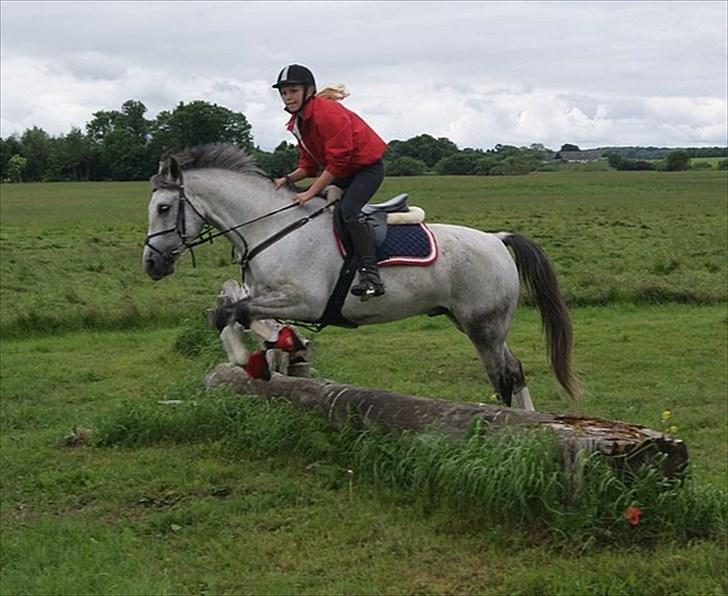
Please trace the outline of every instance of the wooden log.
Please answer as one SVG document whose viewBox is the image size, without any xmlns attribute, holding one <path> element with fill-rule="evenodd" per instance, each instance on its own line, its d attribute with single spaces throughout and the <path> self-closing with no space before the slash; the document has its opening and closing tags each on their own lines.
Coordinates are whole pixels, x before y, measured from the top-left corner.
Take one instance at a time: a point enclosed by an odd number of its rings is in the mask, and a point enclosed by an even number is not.
<svg viewBox="0 0 728 596">
<path fill-rule="evenodd" d="M 318 411 L 335 425 L 341 425 L 352 416 L 375 423 L 386 432 L 417 431 L 436 428 L 454 437 L 463 437 L 475 420 L 482 421 L 482 429 L 494 431 L 504 427 L 550 428 L 558 438 L 567 466 L 572 464 L 578 451 L 601 452 L 617 465 L 630 467 L 663 457 L 662 466 L 664 473 L 671 477 L 683 471 L 687 463 L 687 449 L 684 442 L 661 432 L 638 425 L 598 418 L 553 414 L 502 407 L 487 404 L 433 399 L 337 383 L 326 380 L 289 377 L 276 374 L 268 381 L 252 380 L 241 368 L 222 363 L 205 377 L 205 386 L 212 387 L 231 385 L 237 392 L 271 399 L 282 396 L 295 407 Z"/>
</svg>

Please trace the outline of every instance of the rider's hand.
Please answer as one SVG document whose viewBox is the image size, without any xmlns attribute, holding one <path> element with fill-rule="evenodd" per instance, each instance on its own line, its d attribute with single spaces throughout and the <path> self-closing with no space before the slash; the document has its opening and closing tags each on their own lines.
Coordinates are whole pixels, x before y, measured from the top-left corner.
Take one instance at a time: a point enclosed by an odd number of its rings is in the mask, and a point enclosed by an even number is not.
<svg viewBox="0 0 728 596">
<path fill-rule="evenodd" d="M 301 205 L 317 196 L 309 191 L 304 191 L 295 195 L 294 200 L 296 202 Z"/>
<path fill-rule="evenodd" d="M 276 178 L 274 181 L 274 186 L 276 190 L 277 190 L 284 186 L 288 183 L 288 179 L 285 177 L 279 177 L 281 178 Z"/>
</svg>

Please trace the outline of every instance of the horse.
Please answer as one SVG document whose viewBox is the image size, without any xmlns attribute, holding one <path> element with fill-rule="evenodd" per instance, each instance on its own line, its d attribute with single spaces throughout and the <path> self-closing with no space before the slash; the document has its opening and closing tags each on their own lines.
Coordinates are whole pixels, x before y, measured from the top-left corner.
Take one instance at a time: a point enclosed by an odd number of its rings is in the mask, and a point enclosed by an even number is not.
<svg viewBox="0 0 728 596">
<path fill-rule="evenodd" d="M 253 320 L 274 319 L 310 323 L 320 322 L 342 268 L 343 258 L 334 238 L 334 214 L 324 199 L 317 198 L 298 206 L 294 201 L 295 186 L 287 186 L 276 190 L 270 177 L 258 168 L 253 157 L 235 146 L 218 143 L 189 148 L 160 162 L 159 172 L 150 178 L 152 193 L 148 208 L 148 229 L 142 256 L 143 270 L 155 281 L 173 273 L 178 259 L 186 251 L 204 242 L 211 229 L 225 236 L 242 257 L 242 268 L 248 295 L 227 312 L 230 324 L 238 322 L 246 326 Z M 432 265 L 387 267 L 380 270 L 387 293 L 365 301 L 348 294 L 339 312 L 353 326 L 383 323 L 423 314 L 446 316 L 471 340 L 494 390 L 503 406 L 534 409 L 522 365 L 505 341 L 520 297 L 520 280 L 526 285 L 540 312 L 550 368 L 565 392 L 575 398 L 582 394 L 581 382 L 571 368 L 572 323 L 551 263 L 542 248 L 524 235 L 508 232 L 489 233 L 464 226 L 428 223 L 440 252 Z"/>
</svg>

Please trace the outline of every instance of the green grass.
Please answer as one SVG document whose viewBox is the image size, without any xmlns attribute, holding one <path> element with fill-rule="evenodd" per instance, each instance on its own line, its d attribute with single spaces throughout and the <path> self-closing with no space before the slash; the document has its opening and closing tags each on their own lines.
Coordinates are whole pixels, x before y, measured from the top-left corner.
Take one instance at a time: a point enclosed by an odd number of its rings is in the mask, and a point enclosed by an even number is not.
<svg viewBox="0 0 728 596">
<path fill-rule="evenodd" d="M 670 424 L 678 427 L 678 436 L 686 441 L 703 478 L 722 483 L 728 474 L 725 452 L 713 446 L 725 444 L 726 422 L 725 398 L 728 393 L 728 375 L 725 364 L 728 357 L 728 317 L 725 306 L 664 305 L 651 307 L 616 305 L 608 307 L 579 308 L 572 312 L 575 333 L 573 363 L 588 393 L 582 401 L 570 401 L 559 388 L 548 367 L 538 312 L 529 308 L 519 309 L 507 342 L 521 360 L 537 407 L 546 411 L 591 415 L 624 420 L 654 428 L 664 428 L 660 415 L 667 409 L 672 413 Z M 443 318 L 431 319 L 422 317 L 392 324 L 359 328 L 354 334 L 347 330 L 330 329 L 314 338 L 317 351 L 326 354 L 316 358 L 315 366 L 321 376 L 352 384 L 378 387 L 403 393 L 467 401 L 488 401 L 493 394 L 479 361 L 468 339 Z M 366 356 L 361 355 L 361 344 L 368 346 Z"/>
<path fill-rule="evenodd" d="M 515 524 L 472 516 L 472 503 L 452 501 L 452 493 L 432 487 L 435 503 L 428 507 L 422 487 L 406 490 L 386 480 L 386 466 L 367 473 L 366 466 L 378 461 L 364 452 L 346 464 L 329 456 L 311 463 L 311 456 L 325 452 L 330 439 L 293 417 L 274 434 L 275 425 L 257 422 L 247 429 L 229 424 L 230 417 L 199 419 L 200 413 L 156 404 L 170 398 L 202 399 L 198 392 L 187 389 L 220 354 L 207 346 L 191 360 L 174 347 L 192 340 L 215 346 L 189 323 L 184 328 L 154 331 L 80 333 L 2 342 L 2 421 L 2 593 L 193 593 L 205 587 L 209 592 L 354 593 L 428 592 L 491 593 L 719 593 L 726 588 L 722 541 L 700 540 L 684 544 L 669 538 L 651 546 L 607 547 L 614 540 L 594 532 L 595 542 L 584 552 L 586 530 L 577 525 L 561 540 L 548 539 L 545 532 L 526 533 Z M 631 391 L 659 381 L 688 388 L 692 380 L 670 365 L 702 343 L 705 352 L 721 353 L 726 331 L 715 334 L 715 323 L 726 318 L 720 307 L 671 306 L 578 309 L 574 312 L 579 359 L 596 365 L 582 374 L 594 394 L 574 405 L 558 394 L 544 367 L 537 315 L 531 308 L 520 311 L 511 345 L 523 358 L 537 405 L 552 412 L 574 409 L 657 426 L 660 412 L 668 406 L 688 444 L 698 486 L 725 487 L 725 438 L 725 372 L 720 359 L 704 359 L 699 351 L 683 361 L 686 370 L 706 376 L 702 403 L 676 393 L 666 403 L 657 385 L 636 402 Z M 350 332 L 331 329 L 316 337 L 318 375 L 394 390 L 463 399 L 484 399 L 483 374 L 454 329 L 441 320 L 417 319 Z M 75 425 L 103 430 L 103 422 L 117 424 L 135 413 L 146 438 L 136 439 L 130 421 L 111 447 L 64 449 L 60 441 Z M 662 355 L 613 372 L 624 337 L 627 346 L 649 344 Z M 687 320 L 693 324 L 690 351 L 679 341 Z M 658 517 L 657 528 L 669 534 L 674 514 Z M 356 470 L 351 498 L 344 467 Z M 366 358 L 360 354 L 362 340 L 372 351 Z M 450 454 L 468 461 L 462 450 Z M 367 574 L 356 561 L 367 561 Z M 150 568 L 150 558 L 162 563 Z M 161 421 L 156 427 L 145 418 Z"/>
<path fill-rule="evenodd" d="M 183 386 L 175 397 L 182 402 L 171 408 L 148 402 L 128 404 L 98 423 L 97 446 L 144 446 L 158 444 L 218 441 L 236 457 L 253 453 L 263 456 L 299 455 L 336 486 L 362 478 L 384 488 L 399 488 L 422 507 L 439 506 L 482 526 L 497 518 L 500 525 L 546 535 L 553 540 L 566 544 L 653 543 L 660 540 L 718 537 L 727 529 L 728 493 L 696 485 L 690 478 L 671 481 L 664 479 L 658 467 L 645 467 L 623 474 L 610 467 L 598 454 L 581 455 L 574 469 L 565 471 L 555 435 L 548 432 L 507 432 L 485 435 L 476 426 L 464 440 L 453 440 L 437 432 L 409 433 L 394 437 L 352 422 L 337 430 L 315 413 L 297 411 L 285 402 L 271 403 L 219 391 L 213 394 Z M 624 512 L 630 506 L 639 506 L 646 517 L 635 529 L 625 521 Z"/>
<path fill-rule="evenodd" d="M 426 461 L 461 469 L 475 458 L 476 448 L 452 450 L 432 439 L 416 457 L 417 442 L 359 441 L 361 449 L 338 449 L 337 435 L 295 416 L 276 423 L 270 408 L 251 426 L 232 424 L 237 418 L 215 416 L 240 403 L 236 398 L 204 397 L 195 387 L 209 366 L 224 359 L 215 338 L 203 329 L 202 310 L 212 304 L 223 280 L 236 276 L 225 243 L 199 249 L 197 270 L 185 259 L 176 275 L 156 284 L 144 277 L 139 262 L 148 194 L 146 184 L 43 184 L 0 187 L 0 273 L 0 363 L 0 594 L 426 593 L 503 594 L 726 594 L 726 535 L 688 539 L 684 526 L 707 527 L 701 512 L 727 484 L 728 314 L 726 310 L 726 176 L 711 170 L 680 173 L 636 172 L 555 172 L 508 178 L 423 178 L 386 180 L 379 199 L 405 190 L 437 220 L 492 230 L 513 229 L 537 239 L 550 254 L 573 308 L 575 332 L 574 363 L 589 393 L 580 403 L 565 399 L 548 371 L 537 311 L 520 307 L 508 342 L 524 365 L 536 406 L 546 411 L 584 413 L 663 428 L 661 413 L 668 409 L 691 458 L 691 487 L 670 504 L 655 486 L 637 496 L 646 512 L 639 536 L 615 522 L 626 497 L 598 498 L 576 519 L 535 516 L 540 502 L 517 503 L 519 475 L 496 475 L 490 490 L 472 482 L 472 494 L 511 495 L 486 516 L 474 514 L 477 502 L 458 488 L 468 484 L 455 474 L 451 483 Z M 420 318 L 353 331 L 328 329 L 315 337 L 317 376 L 406 393 L 475 401 L 489 400 L 492 393 L 469 342 L 443 318 Z M 63 437 L 79 426 L 105 433 L 108 445 L 64 446 Z M 206 419 L 201 409 L 159 405 L 157 401 L 173 397 L 209 399 Z M 512 463 L 548 462 L 533 445 Z M 140 440 L 131 440 L 134 415 Z M 392 477 L 393 461 L 405 475 Z M 350 489 L 348 469 L 355 471 Z"/>
<path fill-rule="evenodd" d="M 711 168 L 716 168 L 720 162 L 725 160 L 727 157 L 702 157 L 698 158 L 690 158 L 690 166 L 693 167 L 697 164 L 709 164 Z"/>
<path fill-rule="evenodd" d="M 672 302 L 711 304 L 725 301 L 728 282 L 728 254 L 725 241 L 728 180 L 723 172 L 549 172 L 513 177 L 427 177 L 386 179 L 376 198 L 385 199 L 399 192 L 410 192 L 411 202 L 426 208 L 429 221 L 461 224 L 488 231 L 513 230 L 531 237 L 544 247 L 558 274 L 567 299 L 573 305 L 598 305 L 615 302 L 645 304 Z M 230 247 L 225 241 L 198 248 L 196 269 L 185 256 L 174 276 L 155 283 L 142 274 L 140 261 L 150 189 L 146 183 L 54 183 L 0 186 L 1 233 L 0 330 L 5 337 L 80 329 L 121 329 L 172 324 L 214 303 L 213 292 L 227 279 L 239 276 L 230 262 Z"/>
<path fill-rule="evenodd" d="M 0 588 L 4 594 L 164 593 L 449 593 L 720 593 L 726 586 L 722 564 L 726 554 L 719 541 L 702 540 L 680 545 L 670 540 L 648 547 L 610 548 L 600 542 L 581 552 L 583 534 L 578 531 L 555 547 L 541 534 L 526 534 L 515 524 L 499 524 L 497 518 L 473 523 L 474 516 L 418 506 L 416 493 L 371 483 L 357 463 L 352 493 L 342 465 L 329 457 L 309 466 L 315 435 L 289 433 L 310 443 L 301 453 L 272 433 L 267 444 L 254 437 L 272 426 L 254 423 L 247 445 L 221 424 L 195 425 L 199 413 L 158 405 L 157 400 L 179 397 L 201 399 L 197 391 L 179 392 L 199 380 L 209 357 L 186 358 L 173 348 L 179 337 L 189 337 L 188 329 L 78 334 L 3 342 L 2 450 L 2 566 Z M 150 434 L 143 441 L 134 439 L 133 428 L 115 438 L 116 447 L 62 448 L 61 438 L 77 425 L 102 429 L 102 421 L 115 422 L 134 412 L 169 421 L 167 437 L 148 422 L 137 427 Z M 377 338 L 365 338 L 379 348 L 413 332 L 439 345 L 460 336 L 453 329 L 401 329 L 383 325 Z M 340 351 L 344 338 L 327 331 L 317 339 L 320 373 L 346 372 Z M 366 360 L 349 360 L 348 374 L 366 384 L 406 390 L 411 380 L 396 384 L 394 370 L 382 379 Z M 452 376 L 453 393 L 465 398 L 483 391 L 481 378 Z M 614 309 L 605 323 L 620 326 L 646 309 Z M 528 309 L 520 319 L 521 333 L 537 342 L 538 323 Z M 677 320 L 693 308 L 665 307 L 665 320 Z M 696 466 L 712 461 L 692 450 L 698 440 L 689 443 Z M 634 370 L 623 379 L 628 384 L 640 379 L 640 370 Z M 606 366 L 593 380 L 609 380 L 610 370 Z M 718 407 L 712 425 L 726 427 Z M 648 397 L 647 411 L 663 407 Z M 592 347 L 583 357 L 596 357 L 599 349 Z M 399 369 L 410 371 L 403 358 Z"/>
</svg>

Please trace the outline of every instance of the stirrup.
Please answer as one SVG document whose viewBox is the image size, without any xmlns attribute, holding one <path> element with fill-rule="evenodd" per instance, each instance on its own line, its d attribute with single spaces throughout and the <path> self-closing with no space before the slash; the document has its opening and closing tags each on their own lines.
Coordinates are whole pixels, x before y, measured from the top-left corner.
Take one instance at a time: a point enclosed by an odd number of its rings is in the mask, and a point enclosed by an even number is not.
<svg viewBox="0 0 728 596">
<path fill-rule="evenodd" d="M 383 284 L 379 278 L 378 272 L 367 269 L 361 269 L 359 272 L 359 280 L 351 289 L 351 295 L 359 296 L 362 301 L 365 301 L 372 297 L 381 296 L 386 292 Z"/>
</svg>

